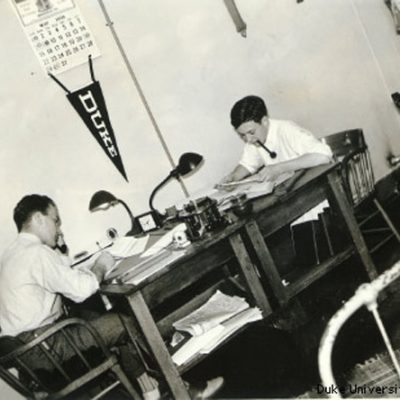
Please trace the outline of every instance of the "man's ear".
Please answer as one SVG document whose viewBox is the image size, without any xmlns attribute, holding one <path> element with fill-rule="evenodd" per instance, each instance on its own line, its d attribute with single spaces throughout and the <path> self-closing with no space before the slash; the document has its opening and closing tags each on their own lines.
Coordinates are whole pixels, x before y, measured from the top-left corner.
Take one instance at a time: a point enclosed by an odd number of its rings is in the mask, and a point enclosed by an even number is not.
<svg viewBox="0 0 400 400">
<path fill-rule="evenodd" d="M 267 116 L 263 116 L 261 119 L 261 121 L 260 121 L 262 125 L 266 126 L 268 123 L 268 118 Z"/>
<path fill-rule="evenodd" d="M 41 226 L 43 224 L 44 220 L 44 216 L 41 212 L 37 211 L 33 213 L 31 217 L 31 224 L 33 224 L 37 226 Z"/>
</svg>

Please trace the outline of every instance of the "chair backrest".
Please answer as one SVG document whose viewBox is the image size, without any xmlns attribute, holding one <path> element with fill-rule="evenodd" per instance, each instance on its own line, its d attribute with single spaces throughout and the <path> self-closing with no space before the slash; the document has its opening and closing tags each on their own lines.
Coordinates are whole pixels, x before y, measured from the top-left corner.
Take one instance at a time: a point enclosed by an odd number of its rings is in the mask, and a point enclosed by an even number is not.
<svg viewBox="0 0 400 400">
<path fill-rule="evenodd" d="M 31 341 L 26 344 L 16 338 L 10 337 L 0 337 L 0 377 L 14 389 L 24 396 L 30 399 L 45 398 L 60 398 L 70 393 L 99 375 L 101 369 L 102 373 L 116 363 L 116 357 L 106 347 L 97 332 L 87 322 L 73 318 L 59 322 Z M 80 350 L 67 328 L 73 325 L 82 325 L 93 338 L 101 354 L 101 358 L 94 361 Z M 63 362 L 48 345 L 46 341 L 55 334 L 63 336 L 74 355 L 67 363 Z M 33 359 L 29 357 L 29 353 L 34 351 L 39 352 L 48 365 L 44 367 L 42 362 L 40 367 L 33 365 Z"/>
<path fill-rule="evenodd" d="M 371 163 L 370 156 L 362 129 L 351 129 L 323 137 L 323 141 L 331 147 L 335 160 L 342 162 L 342 175 L 345 188 L 349 201 L 353 206 L 357 206 L 364 200 L 372 194 L 375 188 L 375 182 Z"/>
</svg>

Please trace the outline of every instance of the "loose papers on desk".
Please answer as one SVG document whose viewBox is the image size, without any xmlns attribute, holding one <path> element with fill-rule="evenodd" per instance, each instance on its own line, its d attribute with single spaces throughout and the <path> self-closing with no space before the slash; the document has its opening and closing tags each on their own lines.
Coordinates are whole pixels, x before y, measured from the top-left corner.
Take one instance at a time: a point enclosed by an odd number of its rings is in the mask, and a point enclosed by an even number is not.
<svg viewBox="0 0 400 400">
<path fill-rule="evenodd" d="M 149 237 L 148 235 L 141 237 L 137 238 L 133 237 L 120 237 L 116 239 L 112 245 L 108 250 L 114 257 L 124 258 L 139 254 L 143 252 L 145 248 L 148 241 Z"/>
<path fill-rule="evenodd" d="M 245 299 L 237 296 L 229 296 L 217 291 L 209 300 L 206 304 L 184 318 L 172 324 L 176 329 L 192 333 L 194 336 L 187 341 L 172 357 L 174 363 L 179 366 L 183 364 L 195 356 L 200 353 L 208 353 L 236 331 L 248 323 L 262 319 L 261 311 L 255 307 L 251 309 Z"/>
<path fill-rule="evenodd" d="M 295 173 L 286 173 L 277 177 L 276 181 L 264 181 L 260 174 L 255 174 L 247 178 L 242 180 L 219 185 L 219 189 L 213 188 L 207 188 L 197 192 L 190 197 L 192 200 L 207 196 L 215 200 L 217 200 L 219 209 L 223 211 L 229 208 L 230 206 L 229 200 L 235 196 L 245 193 L 248 199 L 252 199 L 270 194 L 273 192 L 275 187 L 293 176 Z M 177 204 L 178 209 L 183 205 Z M 187 199 L 185 199 L 186 203 Z"/>
<path fill-rule="evenodd" d="M 109 275 L 105 275 L 107 280 L 115 281 L 121 283 L 132 284 L 137 285 L 157 272 L 162 270 L 185 254 L 185 250 L 174 250 L 166 249 L 152 256 L 145 258 L 137 258 L 135 263 L 122 270 L 122 263 L 119 269 L 113 270 Z"/>
<path fill-rule="evenodd" d="M 134 237 L 121 237 L 117 238 L 114 242 L 104 243 L 101 244 L 97 241 L 97 249 L 92 245 L 91 251 L 83 252 L 82 256 L 74 260 L 73 266 L 79 266 L 79 268 L 87 269 L 91 268 L 94 264 L 98 256 L 103 251 L 107 251 L 113 256 L 118 259 L 126 258 L 143 252 L 149 239 L 148 235 L 143 237 L 136 238 Z"/>
</svg>

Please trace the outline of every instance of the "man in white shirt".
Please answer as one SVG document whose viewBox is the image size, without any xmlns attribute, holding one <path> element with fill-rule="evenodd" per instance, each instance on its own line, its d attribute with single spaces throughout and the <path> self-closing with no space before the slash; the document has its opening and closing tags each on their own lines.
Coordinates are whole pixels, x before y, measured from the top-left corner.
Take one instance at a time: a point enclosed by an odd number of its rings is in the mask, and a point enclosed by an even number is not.
<svg viewBox="0 0 400 400">
<path fill-rule="evenodd" d="M 315 138 L 310 132 L 289 121 L 270 119 L 265 103 L 259 96 L 247 96 L 235 103 L 231 111 L 231 123 L 245 144 L 241 160 L 231 173 L 224 177 L 220 183 L 226 183 L 241 180 L 255 173 L 263 167 L 260 173 L 265 181 L 273 181 L 280 175 L 301 169 L 308 168 L 331 162 L 332 153 L 330 147 Z"/>
<path fill-rule="evenodd" d="M 109 253 L 103 252 L 97 259 L 91 270 L 72 269 L 70 265 L 55 249 L 58 239 L 62 234 L 60 217 L 55 203 L 47 196 L 34 194 L 23 197 L 14 209 L 14 219 L 19 233 L 17 238 L 4 253 L 0 263 L 0 319 L 1 335 L 17 336 L 22 342 L 29 342 L 49 328 L 50 325 L 63 317 L 62 296 L 78 303 L 83 301 L 96 292 L 107 270 L 113 266 L 115 261 Z M 114 313 L 106 313 L 96 318 L 90 320 L 90 324 L 96 329 L 108 347 L 118 346 L 124 370 L 133 380 L 137 380 L 146 400 L 159 399 L 158 382 L 146 374 L 143 364 L 138 360 L 134 348 L 130 342 L 124 325 L 128 325 L 132 333 L 136 333 L 134 325 L 130 318 Z M 68 342 L 62 334 L 55 334 L 45 341 L 50 348 L 53 355 L 61 362 L 67 361 L 74 355 Z M 68 330 L 80 350 L 84 351 L 96 346 L 91 335 L 82 326 L 72 326 Z M 37 346 L 35 351 L 29 352 L 24 361 L 36 369 L 52 370 L 53 366 Z M 204 389 L 195 391 L 198 398 L 206 398 L 222 386 L 222 377 L 207 382 Z"/>
<path fill-rule="evenodd" d="M 17 336 L 22 342 L 28 342 L 49 328 L 49 325 L 63 317 L 62 295 L 78 303 L 85 300 L 97 291 L 106 271 L 114 265 L 115 261 L 109 253 L 103 252 L 97 259 L 92 269 L 87 271 L 71 268 L 69 264 L 55 249 L 58 239 L 62 234 L 60 217 L 55 203 L 49 197 L 35 194 L 24 196 L 14 209 L 14 219 L 19 233 L 17 238 L 4 253 L 0 265 L 0 323 L 2 335 Z M 121 355 L 121 360 L 125 369 L 133 379 L 143 380 L 145 375 L 144 367 L 132 353 L 124 326 L 118 314 L 108 313 L 90 321 L 102 337 L 107 346 L 119 345 Z M 74 355 L 64 336 L 60 334 L 56 334 L 46 341 L 49 346 L 60 362 L 66 361 Z M 95 345 L 92 336 L 81 326 L 72 326 L 69 330 L 80 350 L 87 350 Z M 24 361 L 38 369 L 52 370 L 52 365 L 37 347 L 36 352 L 29 352 Z M 141 388 L 145 392 L 146 388 Z"/>
</svg>

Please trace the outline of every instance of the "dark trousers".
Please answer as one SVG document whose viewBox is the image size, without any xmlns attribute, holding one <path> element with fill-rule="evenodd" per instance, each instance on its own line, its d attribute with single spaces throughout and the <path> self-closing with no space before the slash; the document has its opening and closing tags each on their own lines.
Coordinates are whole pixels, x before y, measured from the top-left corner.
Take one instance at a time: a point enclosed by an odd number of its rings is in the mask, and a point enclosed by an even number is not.
<svg viewBox="0 0 400 400">
<path fill-rule="evenodd" d="M 129 337 L 125 327 L 121 320 L 124 319 L 125 325 L 127 325 L 132 334 L 136 336 L 136 330 L 130 317 L 123 316 L 115 313 L 108 313 L 87 321 L 92 325 L 102 338 L 105 344 L 109 348 L 116 346 L 119 350 L 122 367 L 132 381 L 142 374 L 145 370 Z M 60 331 L 46 340 L 46 344 L 58 362 L 64 363 L 71 359 L 75 354 L 64 335 Z M 90 350 L 96 351 L 97 345 L 92 336 L 84 326 L 77 325 L 65 328 L 73 339 L 78 348 L 83 352 Z M 40 348 L 37 346 L 23 357 L 24 361 L 30 366 L 36 370 L 41 369 L 48 371 L 54 370 L 54 366 L 48 359 Z M 19 339 L 26 343 L 32 340 L 48 329 L 52 325 L 48 325 L 32 331 L 25 332 L 18 335 Z"/>
</svg>

